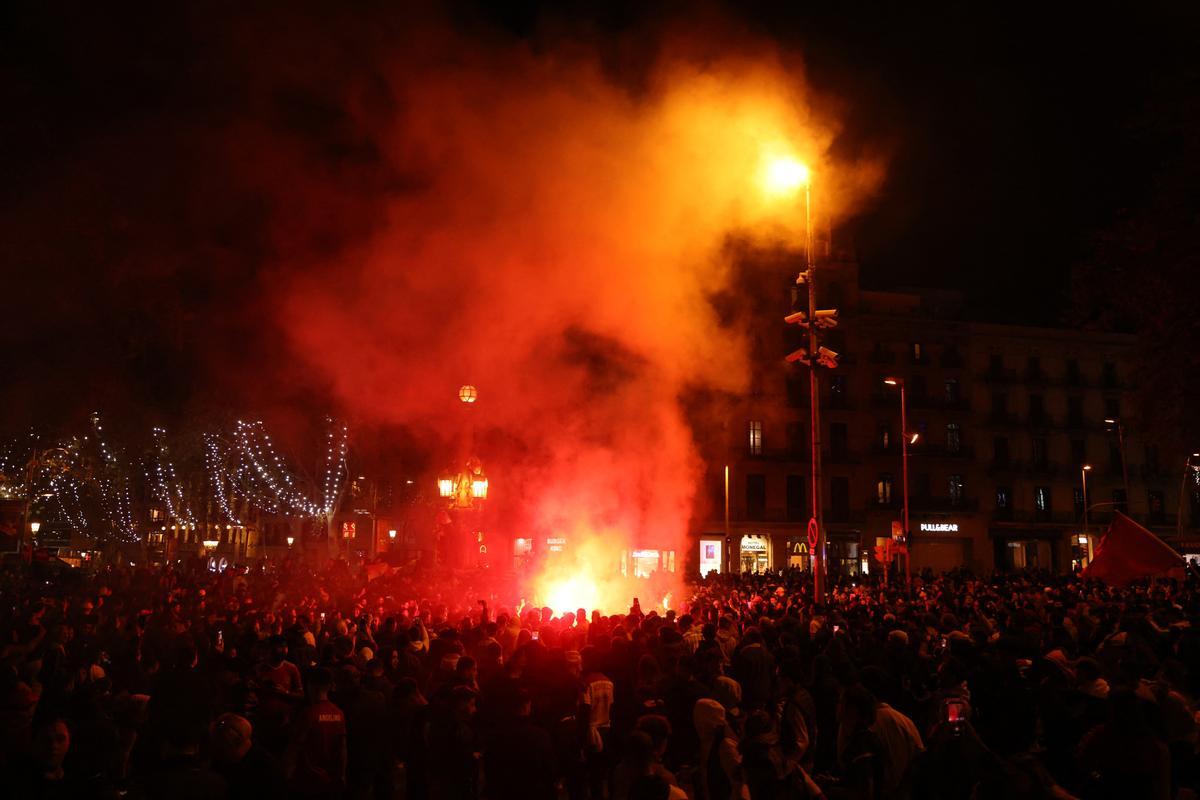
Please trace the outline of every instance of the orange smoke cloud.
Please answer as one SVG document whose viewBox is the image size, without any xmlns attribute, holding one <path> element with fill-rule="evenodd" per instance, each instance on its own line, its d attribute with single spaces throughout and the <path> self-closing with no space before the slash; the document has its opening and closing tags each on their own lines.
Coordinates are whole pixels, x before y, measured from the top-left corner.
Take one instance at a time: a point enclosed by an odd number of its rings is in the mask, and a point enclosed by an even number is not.
<svg viewBox="0 0 1200 800">
<path fill-rule="evenodd" d="M 679 400 L 696 385 L 737 392 L 745 383 L 745 331 L 721 328 L 709 302 L 732 274 L 722 248 L 732 234 L 798 243 L 803 235 L 803 198 L 773 196 L 762 189 L 768 160 L 785 153 L 811 166 L 821 219 L 846 213 L 876 177 L 875 165 L 832 168 L 824 156 L 837 130 L 809 105 L 804 85 L 771 54 L 702 63 L 666 56 L 638 95 L 612 84 L 590 59 L 507 51 L 405 64 L 389 76 L 398 111 L 376 136 L 399 185 L 383 212 L 385 221 L 363 246 L 288 281 L 280 318 L 294 347 L 355 416 L 436 432 L 444 443 L 453 435 L 457 386 L 470 381 L 481 389 L 475 413 L 491 487 L 490 502 L 508 509 L 506 535 L 565 536 L 569 542 L 564 575 L 607 584 L 613 568 L 597 555 L 642 547 L 675 549 L 677 575 L 691 555 L 685 545 L 700 464 Z"/>
</svg>

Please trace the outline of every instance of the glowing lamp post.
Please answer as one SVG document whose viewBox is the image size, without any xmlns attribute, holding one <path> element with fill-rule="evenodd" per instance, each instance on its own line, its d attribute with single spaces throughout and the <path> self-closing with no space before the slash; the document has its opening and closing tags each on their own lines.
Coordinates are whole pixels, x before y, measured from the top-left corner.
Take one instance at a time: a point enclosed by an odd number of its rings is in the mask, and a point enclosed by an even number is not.
<svg viewBox="0 0 1200 800">
<path fill-rule="evenodd" d="M 462 468 L 454 467 L 439 475 L 437 481 L 438 493 L 447 503 L 451 510 L 479 510 L 488 496 L 489 482 L 479 458 L 471 454 L 462 464 Z M 474 385 L 467 384 L 460 387 L 458 394 L 459 400 L 468 408 L 473 407 L 479 399 L 479 393 Z M 396 531 L 391 530 L 388 535 L 394 543 Z"/>
<path fill-rule="evenodd" d="M 471 404 L 475 403 L 478 397 L 478 392 L 475 386 L 467 384 L 461 387 L 458 394 L 460 401 L 466 404 Z"/>
<path fill-rule="evenodd" d="M 293 536 L 287 536 L 286 539 L 287 545 L 290 549 L 294 545 L 295 537 Z"/>
<path fill-rule="evenodd" d="M 908 456 L 908 446 L 917 442 L 919 434 L 910 434 L 907 429 L 906 402 L 905 382 L 902 378 L 891 376 L 884 379 L 884 384 L 899 388 L 901 417 L 902 471 L 904 552 L 906 586 L 911 587 L 909 507 Z"/>
<path fill-rule="evenodd" d="M 219 540 L 211 539 L 205 539 L 202 543 L 206 553 L 212 553 L 219 545 Z"/>
<path fill-rule="evenodd" d="M 809 536 L 812 553 L 815 603 L 823 603 L 825 590 L 826 556 L 825 533 L 822 521 L 822 506 L 820 473 L 821 463 L 820 453 L 821 436 L 817 366 L 832 368 L 837 365 L 838 353 L 819 345 L 817 329 L 834 327 L 837 323 L 837 309 L 817 311 L 816 304 L 815 276 L 811 210 L 811 173 L 806 165 L 789 155 L 772 157 L 766 162 L 762 177 L 763 188 L 769 195 L 790 197 L 803 188 L 805 204 L 805 270 L 796 277 L 796 285 L 807 285 L 807 312 L 794 312 L 785 318 L 785 322 L 807 328 L 809 345 L 788 355 L 787 362 L 801 362 L 810 368 L 811 481 L 812 515 L 809 524 Z"/>
</svg>

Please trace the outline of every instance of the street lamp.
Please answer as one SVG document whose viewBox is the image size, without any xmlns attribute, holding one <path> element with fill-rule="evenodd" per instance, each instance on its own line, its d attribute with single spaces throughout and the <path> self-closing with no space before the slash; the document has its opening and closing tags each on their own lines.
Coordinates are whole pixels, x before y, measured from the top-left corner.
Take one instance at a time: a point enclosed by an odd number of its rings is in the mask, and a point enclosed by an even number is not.
<svg viewBox="0 0 1200 800">
<path fill-rule="evenodd" d="M 1083 514 L 1084 533 L 1087 533 L 1089 529 L 1088 512 L 1087 475 L 1088 472 L 1092 470 L 1092 466 L 1088 464 L 1083 464 L 1081 468 Z"/>
<path fill-rule="evenodd" d="M 906 388 L 903 378 L 892 376 L 883 379 L 886 385 L 898 387 L 900 396 L 901 423 L 902 463 L 903 506 L 903 519 L 905 575 L 906 585 L 911 589 L 911 561 L 910 550 L 909 507 L 908 454 L 908 446 L 910 442 L 910 435 L 907 429 L 906 404 Z M 911 436 L 911 443 L 915 444 L 919 436 L 915 434 Z"/>
<path fill-rule="evenodd" d="M 1131 511 L 1132 498 L 1130 497 L 1125 441 L 1124 426 L 1121 418 L 1105 418 L 1104 422 L 1110 426 L 1110 430 L 1115 430 L 1118 436 L 1118 445 L 1121 461 L 1125 499 L 1125 508 L 1126 512 Z"/>
<path fill-rule="evenodd" d="M 293 536 L 287 536 L 286 539 L 287 545 L 290 549 L 294 545 L 295 537 Z"/>
<path fill-rule="evenodd" d="M 803 187 L 805 204 L 805 270 L 796 277 L 796 285 L 807 285 L 808 316 L 801 312 L 792 313 L 784 321 L 801 325 L 808 328 L 808 348 L 794 352 L 787 357 L 788 362 L 800 361 L 810 367 L 811 482 L 812 514 L 809 525 L 814 584 L 814 602 L 820 603 L 824 600 L 825 574 L 827 570 L 820 484 L 821 448 L 819 401 L 818 366 L 835 367 L 837 362 L 837 354 L 818 345 L 817 328 L 836 326 L 836 310 L 817 313 L 811 205 L 811 172 L 805 165 L 793 157 L 785 155 L 771 158 L 765 165 L 762 184 L 768 193 L 776 195 L 793 194 Z"/>
<path fill-rule="evenodd" d="M 1183 529 L 1183 517 L 1184 497 L 1189 476 L 1194 472 L 1200 469 L 1193 461 L 1200 460 L 1200 452 L 1195 452 L 1185 459 L 1185 465 L 1181 481 L 1177 507 L 1177 528 L 1176 533 L 1177 537 L 1181 537 Z"/>
</svg>

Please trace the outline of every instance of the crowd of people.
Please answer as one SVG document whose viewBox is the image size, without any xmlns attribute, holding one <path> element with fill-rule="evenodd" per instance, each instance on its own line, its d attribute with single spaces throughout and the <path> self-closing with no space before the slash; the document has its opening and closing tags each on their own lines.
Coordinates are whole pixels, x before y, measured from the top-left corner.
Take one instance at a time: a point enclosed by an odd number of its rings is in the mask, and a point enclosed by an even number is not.
<svg viewBox="0 0 1200 800">
<path fill-rule="evenodd" d="M 538 608 L 494 594 L 481 577 L 390 574 L 373 580 L 338 561 L 318 570 L 291 561 L 220 573 L 167 567 L 108 568 L 81 580 L 46 579 L 23 566 L 0 573 L 0 780 L 8 797 L 485 799 L 574 800 L 710 800 L 970 798 L 1188 798 L 1198 790 L 1197 701 L 1200 697 L 1200 586 L 1194 578 L 1118 588 L 1070 577 L 1015 572 L 982 579 L 963 573 L 918 576 L 909 587 L 843 580 L 819 606 L 804 573 L 707 577 L 675 611 L 644 609 L 636 599 L 620 610 Z"/>
</svg>

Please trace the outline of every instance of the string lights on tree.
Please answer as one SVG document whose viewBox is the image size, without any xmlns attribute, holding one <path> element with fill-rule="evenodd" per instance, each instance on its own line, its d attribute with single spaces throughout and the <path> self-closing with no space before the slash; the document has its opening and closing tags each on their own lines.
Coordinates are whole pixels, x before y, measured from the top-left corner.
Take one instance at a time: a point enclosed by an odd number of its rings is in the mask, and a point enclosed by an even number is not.
<svg viewBox="0 0 1200 800">
<path fill-rule="evenodd" d="M 165 436 L 166 430 L 155 426 L 152 430 L 155 446 L 152 458 L 145 471 L 147 481 L 150 487 L 152 496 L 163 505 L 168 518 L 183 526 L 195 529 L 196 519 L 184 496 L 184 490 L 177 478 L 175 468 L 169 456 Z"/>
</svg>

